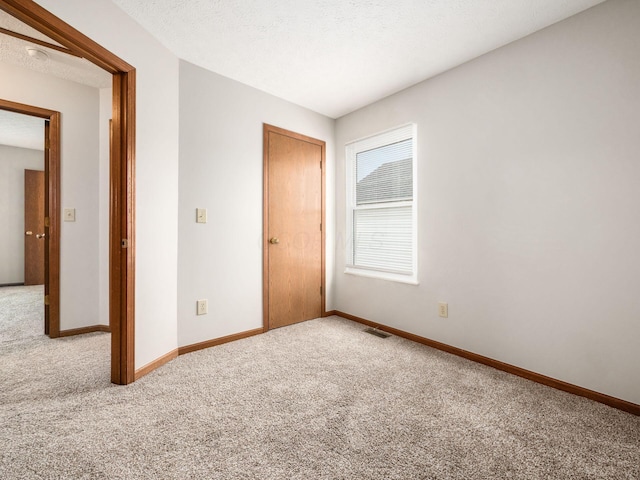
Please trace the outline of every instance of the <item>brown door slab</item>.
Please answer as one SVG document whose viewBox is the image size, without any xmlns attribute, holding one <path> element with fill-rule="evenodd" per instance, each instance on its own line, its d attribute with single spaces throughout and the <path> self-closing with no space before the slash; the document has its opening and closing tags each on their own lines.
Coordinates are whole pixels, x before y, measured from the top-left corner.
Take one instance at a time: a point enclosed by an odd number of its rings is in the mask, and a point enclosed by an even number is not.
<svg viewBox="0 0 640 480">
<path fill-rule="evenodd" d="M 265 253 L 268 257 L 267 283 L 268 293 L 265 297 L 268 304 L 268 328 L 276 328 L 322 316 L 323 251 L 322 230 L 322 166 L 324 143 L 279 129 L 265 132 L 267 181 L 267 213 L 268 221 L 265 231 Z"/>
<path fill-rule="evenodd" d="M 44 224 L 45 210 L 44 200 L 45 194 L 45 171 L 25 170 L 24 176 L 24 285 L 43 285 L 45 281 L 45 228 Z"/>
</svg>

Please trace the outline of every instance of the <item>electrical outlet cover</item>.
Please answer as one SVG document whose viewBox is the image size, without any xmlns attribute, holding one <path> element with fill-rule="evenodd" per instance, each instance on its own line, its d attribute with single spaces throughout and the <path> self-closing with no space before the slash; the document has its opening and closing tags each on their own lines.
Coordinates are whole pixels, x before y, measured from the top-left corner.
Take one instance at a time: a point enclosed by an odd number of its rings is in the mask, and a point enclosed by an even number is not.
<svg viewBox="0 0 640 480">
<path fill-rule="evenodd" d="M 438 312 L 439 316 L 444 318 L 448 318 L 448 304 L 443 302 L 439 302 L 438 305 Z"/>
<path fill-rule="evenodd" d="M 198 300 L 197 303 L 197 315 L 202 315 L 207 314 L 207 309 L 208 311 L 207 304 L 207 300 Z"/>
</svg>

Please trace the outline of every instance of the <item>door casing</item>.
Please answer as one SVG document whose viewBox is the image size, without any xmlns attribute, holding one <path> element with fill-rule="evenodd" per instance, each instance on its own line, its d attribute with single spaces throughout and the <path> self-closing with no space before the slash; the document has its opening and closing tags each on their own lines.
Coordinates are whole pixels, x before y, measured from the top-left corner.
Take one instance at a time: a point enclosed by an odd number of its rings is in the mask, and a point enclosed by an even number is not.
<svg viewBox="0 0 640 480">
<path fill-rule="evenodd" d="M 269 321 L 269 133 L 273 132 L 317 145 L 321 147 L 321 272 L 321 316 L 326 316 L 326 286 L 325 263 L 326 223 L 325 207 L 326 203 L 325 173 L 326 169 L 326 142 L 268 124 L 263 124 L 263 330 L 267 332 L 270 328 Z"/>
<path fill-rule="evenodd" d="M 118 384 L 128 384 L 135 381 L 134 347 L 135 251 L 135 125 L 136 73 L 133 67 L 100 45 L 52 14 L 32 0 L 0 0 L 0 9 L 59 43 L 73 52 L 112 74 L 113 80 L 112 129 L 112 159 L 110 167 L 110 259 L 109 263 L 111 346 L 111 382 Z M 51 257 L 48 265 L 53 268 Z"/>
<path fill-rule="evenodd" d="M 45 120 L 45 153 L 44 157 L 45 173 L 45 279 L 44 295 L 48 300 L 45 304 L 45 319 L 44 332 L 52 338 L 58 337 L 60 332 L 59 311 L 60 305 L 59 301 L 60 229 L 60 112 L 33 106 L 0 99 L 0 109 L 17 113 L 41 118 Z"/>
</svg>

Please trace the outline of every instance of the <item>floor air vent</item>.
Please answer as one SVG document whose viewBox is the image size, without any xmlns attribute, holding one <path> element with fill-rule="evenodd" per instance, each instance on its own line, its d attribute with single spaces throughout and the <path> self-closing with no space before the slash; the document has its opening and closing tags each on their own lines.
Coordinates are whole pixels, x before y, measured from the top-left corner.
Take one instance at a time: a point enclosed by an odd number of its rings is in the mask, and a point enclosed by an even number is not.
<svg viewBox="0 0 640 480">
<path fill-rule="evenodd" d="M 368 328 L 364 330 L 365 332 L 376 336 L 382 338 L 387 338 L 391 336 L 391 335 L 387 333 L 374 328 Z"/>
</svg>

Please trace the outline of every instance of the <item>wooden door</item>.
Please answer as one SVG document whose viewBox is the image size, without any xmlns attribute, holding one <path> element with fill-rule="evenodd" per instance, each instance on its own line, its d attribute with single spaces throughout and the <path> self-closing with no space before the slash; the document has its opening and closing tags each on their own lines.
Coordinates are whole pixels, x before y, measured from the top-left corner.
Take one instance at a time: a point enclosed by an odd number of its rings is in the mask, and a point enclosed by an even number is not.
<svg viewBox="0 0 640 480">
<path fill-rule="evenodd" d="M 322 225 L 323 219 L 323 183 L 322 166 L 325 146 L 324 142 L 271 126 L 265 125 L 265 239 L 265 318 L 266 328 L 276 328 L 322 316 L 324 299 L 323 284 L 324 278 Z"/>
<path fill-rule="evenodd" d="M 45 176 L 43 171 L 25 170 L 24 205 L 24 225 L 25 229 L 24 242 L 24 285 L 40 285 L 45 283 L 45 231 L 44 220 Z"/>
</svg>

